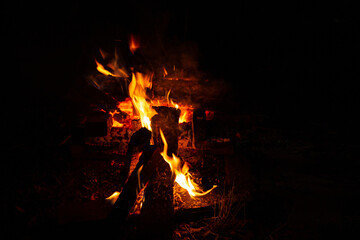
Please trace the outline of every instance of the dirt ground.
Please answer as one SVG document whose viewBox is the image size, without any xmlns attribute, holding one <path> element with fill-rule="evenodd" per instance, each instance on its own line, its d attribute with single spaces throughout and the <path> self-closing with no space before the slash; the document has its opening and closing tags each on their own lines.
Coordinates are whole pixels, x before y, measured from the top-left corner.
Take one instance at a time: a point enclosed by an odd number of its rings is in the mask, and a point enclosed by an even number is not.
<svg viewBox="0 0 360 240">
<path fill-rule="evenodd" d="M 197 200 L 198 206 L 212 206 L 213 210 L 197 218 L 190 218 L 174 223 L 173 239 L 327 239 L 332 237 L 347 238 L 358 232 L 357 227 L 360 221 L 356 206 L 359 201 L 358 192 L 359 180 L 357 171 L 360 146 L 337 130 L 318 125 L 290 126 L 265 116 L 257 115 L 238 115 L 233 124 L 224 124 L 223 119 L 218 119 L 208 124 L 208 132 L 217 137 L 230 138 L 232 143 L 218 143 L 217 147 L 222 150 L 205 155 L 207 161 L 220 160 L 214 166 L 222 169 L 214 172 L 210 164 L 194 175 L 200 176 L 204 188 L 209 188 L 218 178 L 219 187 L 209 199 Z M 124 158 L 113 152 L 105 151 L 95 154 L 73 140 L 61 146 L 45 141 L 41 142 L 29 142 L 12 147 L 11 163 L 6 174 L 3 203 L 4 215 L 7 223 L 6 234 L 11 239 L 35 239 L 53 237 L 63 238 L 73 234 L 90 238 L 96 235 L 132 239 L 136 237 L 134 226 L 136 216 L 129 221 L 129 230 L 125 235 L 119 234 L 116 227 L 105 224 L 112 205 L 104 199 L 122 187 L 118 182 L 121 175 Z"/>
</svg>

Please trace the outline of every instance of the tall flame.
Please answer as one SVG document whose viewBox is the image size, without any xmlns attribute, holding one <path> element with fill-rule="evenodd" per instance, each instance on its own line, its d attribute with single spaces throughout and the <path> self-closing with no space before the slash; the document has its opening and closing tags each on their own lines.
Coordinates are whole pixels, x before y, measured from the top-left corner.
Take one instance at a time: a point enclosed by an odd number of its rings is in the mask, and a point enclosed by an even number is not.
<svg viewBox="0 0 360 240">
<path fill-rule="evenodd" d="M 206 195 L 216 187 L 216 185 L 213 186 L 210 190 L 203 192 L 200 188 L 192 179 L 192 175 L 188 172 L 189 168 L 188 164 L 185 162 L 182 167 L 181 164 L 181 160 L 174 154 L 173 153 L 171 158 L 167 155 L 168 145 L 164 135 L 161 129 L 160 128 L 160 133 L 164 146 L 163 152 L 160 153 L 166 162 L 168 163 L 173 174 L 175 174 L 175 182 L 176 182 L 183 188 L 188 191 L 189 194 L 192 198 Z"/>
<path fill-rule="evenodd" d="M 151 104 L 147 99 L 146 92 L 146 88 L 151 88 L 152 86 L 152 75 L 147 75 L 137 72 L 132 74 L 132 80 L 130 84 L 129 85 L 129 94 L 132 100 L 133 105 L 137 111 L 139 115 L 142 127 L 144 127 L 151 131 L 151 119 L 156 113 L 156 111 L 152 108 Z"/>
</svg>

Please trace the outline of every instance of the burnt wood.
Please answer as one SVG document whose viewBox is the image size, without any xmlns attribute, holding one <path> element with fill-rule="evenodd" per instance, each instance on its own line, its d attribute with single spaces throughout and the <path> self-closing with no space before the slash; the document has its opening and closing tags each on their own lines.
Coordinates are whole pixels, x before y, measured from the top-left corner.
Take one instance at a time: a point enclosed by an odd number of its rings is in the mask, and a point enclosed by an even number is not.
<svg viewBox="0 0 360 240">
<path fill-rule="evenodd" d="M 170 97 L 175 103 L 187 105 L 191 105 L 194 107 L 200 107 L 200 105 L 204 107 L 217 106 L 219 102 L 219 98 L 227 95 L 230 90 L 228 84 L 224 81 L 219 79 L 213 80 L 203 79 L 192 79 L 184 80 L 186 79 L 166 78 L 155 78 L 153 81 L 152 92 L 152 96 L 159 97 L 166 96 L 166 93 L 171 89 Z"/>
<path fill-rule="evenodd" d="M 160 154 L 163 148 L 163 143 L 160 134 L 160 129 L 162 130 L 169 146 L 167 155 L 177 154 L 178 148 L 178 138 L 180 133 L 178 121 L 180 114 L 180 110 L 168 107 L 154 107 L 157 113 L 151 120 L 151 124 L 153 135 L 154 144 L 158 147 L 154 153 L 150 161 L 147 162 L 143 169 L 142 175 L 147 176 L 152 176 L 145 190 L 145 201 L 142 208 L 137 228 L 138 230 L 137 234 L 139 239 L 143 239 L 147 238 L 154 239 L 171 239 L 172 235 L 173 217 L 174 213 L 173 198 L 174 177 L 172 174 L 170 167 Z"/>
<path fill-rule="evenodd" d="M 168 150 L 167 154 L 171 157 L 173 153 L 176 154 L 178 153 L 178 138 L 181 132 L 179 126 L 179 118 L 181 111 L 178 109 L 169 107 L 165 107 L 161 106 L 162 107 L 153 107 L 158 114 L 154 116 L 151 120 L 151 124 L 153 135 L 154 144 L 163 149 L 163 143 L 160 134 L 160 129 L 161 129 L 165 137 L 168 144 Z"/>
<path fill-rule="evenodd" d="M 114 223 L 121 227 L 125 222 L 129 213 L 135 202 L 140 191 L 139 187 L 138 176 L 138 172 L 141 167 L 145 165 L 150 166 L 146 163 L 151 160 L 155 151 L 156 147 L 148 145 L 143 149 L 142 154 L 137 165 L 124 186 L 122 191 L 114 205 L 110 214 L 109 219 Z M 151 178 L 153 174 L 153 170 L 149 170 L 145 171 L 141 171 L 140 179 L 144 183 L 148 182 Z"/>
<path fill-rule="evenodd" d="M 108 95 L 117 101 L 124 101 L 128 96 L 128 86 L 130 82 L 131 78 L 120 77 L 116 77 L 108 75 L 108 76 L 98 73 L 89 77 L 88 81 L 91 85 L 99 90 L 104 93 Z"/>
<path fill-rule="evenodd" d="M 164 160 L 162 156 L 160 155 L 161 149 L 157 148 L 152 157 L 145 165 L 141 174 L 142 178 L 146 179 L 147 177 L 151 176 L 151 177 L 145 190 L 145 201 L 141 210 L 137 227 L 137 235 L 138 239 L 171 239 L 173 222 L 174 209 L 173 202 L 173 192 L 174 180 L 169 165 Z"/>
<path fill-rule="evenodd" d="M 125 164 L 122 170 L 120 178 L 120 184 L 123 185 L 127 179 L 129 174 L 131 161 L 132 159 L 132 155 L 138 152 L 142 152 L 150 146 L 151 132 L 145 128 L 141 128 L 132 135 L 130 140 L 126 154 L 126 159 Z M 138 161 L 140 162 L 141 157 Z"/>
</svg>

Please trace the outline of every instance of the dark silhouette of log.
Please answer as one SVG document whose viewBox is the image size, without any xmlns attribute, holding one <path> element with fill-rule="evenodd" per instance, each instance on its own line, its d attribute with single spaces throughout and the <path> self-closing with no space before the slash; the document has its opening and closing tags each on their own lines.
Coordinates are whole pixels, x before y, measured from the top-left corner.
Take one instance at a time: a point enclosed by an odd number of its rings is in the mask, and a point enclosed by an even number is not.
<svg viewBox="0 0 360 240">
<path fill-rule="evenodd" d="M 152 157 L 143 168 L 142 175 L 147 176 L 151 176 L 151 178 L 148 182 L 145 192 L 145 201 L 142 208 L 137 227 L 138 232 L 137 233 L 139 239 L 171 239 L 172 233 L 172 222 L 174 213 L 173 198 L 173 186 L 174 182 L 169 165 L 164 160 L 160 153 L 163 149 L 157 148 Z"/>
<path fill-rule="evenodd" d="M 145 201 L 142 208 L 137 228 L 138 232 L 137 233 L 139 239 L 171 239 L 172 237 L 173 215 L 174 217 L 173 195 L 174 177 L 172 174 L 170 167 L 160 154 L 164 148 L 160 134 L 160 129 L 162 130 L 169 146 L 168 155 L 177 154 L 178 146 L 178 137 L 180 133 L 178 122 L 180 114 L 180 110 L 174 108 L 164 107 L 154 107 L 158 114 L 153 117 L 151 122 L 154 144 L 158 147 L 150 160 L 143 169 L 143 174 L 147 176 L 152 176 L 145 190 Z"/>
<path fill-rule="evenodd" d="M 140 192 L 138 178 L 138 172 L 140 172 L 141 185 L 146 185 L 145 194 L 145 198 L 138 221 L 137 230 L 138 239 L 150 238 L 148 239 L 171 239 L 172 235 L 172 223 L 174 214 L 173 197 L 174 175 L 173 177 L 170 167 L 160 154 L 163 150 L 163 146 L 159 131 L 162 130 L 168 143 L 169 148 L 168 155 L 177 154 L 178 145 L 179 127 L 178 122 L 180 111 L 174 108 L 163 107 L 159 107 L 155 110 L 159 113 L 152 118 L 152 132 L 155 145 L 153 146 L 148 145 L 149 135 L 148 130 L 141 129 L 133 135 L 130 141 L 127 155 L 130 159 L 132 154 L 140 149 L 144 150 L 135 169 L 129 178 L 116 202 L 110 215 L 111 220 L 120 226 L 124 226 L 127 217 L 137 198 L 138 193 Z"/>
<path fill-rule="evenodd" d="M 131 136 L 131 137 L 126 154 L 126 160 L 120 176 L 120 184 L 124 186 L 125 182 L 128 178 L 132 156 L 134 154 L 138 152 L 141 152 L 150 145 L 151 133 L 150 131 L 145 128 L 141 128 Z"/>
<path fill-rule="evenodd" d="M 163 143 L 160 134 L 160 129 L 161 129 L 165 137 L 168 144 L 168 150 L 167 154 L 172 157 L 172 153 L 177 154 L 178 150 L 178 138 L 180 134 L 179 123 L 178 123 L 181 110 L 169 107 L 154 107 L 154 108 L 158 114 L 154 116 L 151 120 L 151 124 L 153 135 L 154 144 L 162 149 L 163 147 Z"/>
<path fill-rule="evenodd" d="M 154 171 L 152 165 L 153 160 L 151 160 L 157 147 L 153 146 L 147 145 L 143 150 L 142 154 L 137 165 L 124 186 L 122 191 L 114 205 L 111 212 L 109 217 L 111 221 L 116 223 L 119 226 L 123 226 L 129 213 L 133 206 L 141 189 L 140 190 L 138 179 L 139 179 L 138 175 L 140 167 L 144 169 L 140 171 L 140 178 L 142 183 L 146 184 L 154 175 Z M 150 162 L 150 164 L 147 163 Z"/>
</svg>

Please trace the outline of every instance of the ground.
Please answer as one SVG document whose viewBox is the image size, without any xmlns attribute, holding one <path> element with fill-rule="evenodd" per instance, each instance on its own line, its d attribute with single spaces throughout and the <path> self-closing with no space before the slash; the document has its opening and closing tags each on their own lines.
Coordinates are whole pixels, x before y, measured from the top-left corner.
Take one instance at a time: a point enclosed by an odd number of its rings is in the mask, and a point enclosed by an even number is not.
<svg viewBox="0 0 360 240">
<path fill-rule="evenodd" d="M 312 124 L 300 126 L 290 126 L 279 120 L 262 115 L 239 114 L 235 119 L 234 123 L 224 127 L 222 120 L 216 121 L 209 125 L 218 124 L 224 131 L 223 136 L 231 139 L 231 147 L 224 148 L 226 152 L 208 154 L 204 157 L 208 160 L 214 156 L 222 161 L 216 165 L 224 168 L 222 172 L 217 172 L 219 178 L 224 177 L 219 183 L 223 184 L 214 193 L 215 197 L 203 206 L 214 206 L 213 210 L 208 211 L 196 218 L 186 218 L 174 224 L 174 239 L 326 239 L 331 237 L 346 238 L 358 233 L 357 228 L 360 222 L 356 206 L 360 199 L 357 193 L 359 183 L 358 170 L 359 145 L 344 136 L 338 129 Z M 4 202 L 7 224 L 7 234 L 10 239 L 28 239 L 45 237 L 54 232 L 59 234 L 68 226 L 83 230 L 88 227 L 79 227 L 90 223 L 102 229 L 100 221 L 106 218 L 111 210 L 111 205 L 104 199 L 122 187 L 118 183 L 121 172 L 123 159 L 109 150 L 92 153 L 85 147 L 71 141 L 63 145 L 56 145 L 44 142 L 35 144 L 29 142 L 13 146 L 11 171 L 7 181 L 12 183 L 6 186 L 7 197 Z M 204 187 L 211 186 L 213 180 L 206 182 L 207 169 L 203 168 L 202 183 Z M 217 143 L 221 146 L 226 143 Z M 131 239 L 131 234 L 126 237 Z"/>
</svg>

